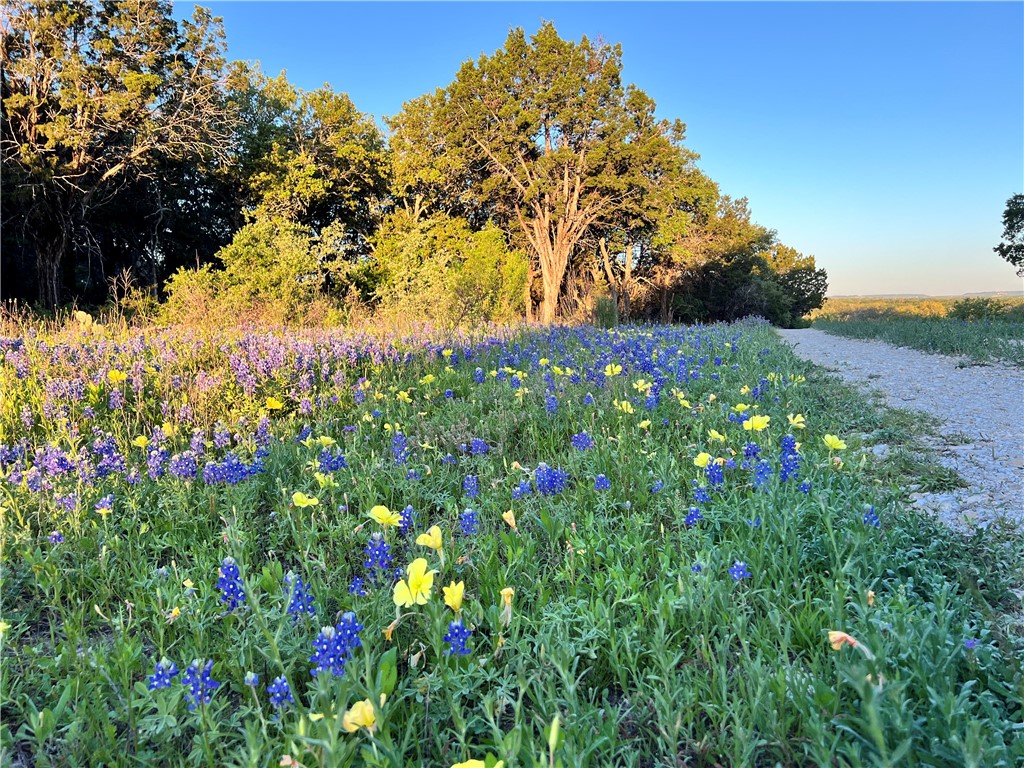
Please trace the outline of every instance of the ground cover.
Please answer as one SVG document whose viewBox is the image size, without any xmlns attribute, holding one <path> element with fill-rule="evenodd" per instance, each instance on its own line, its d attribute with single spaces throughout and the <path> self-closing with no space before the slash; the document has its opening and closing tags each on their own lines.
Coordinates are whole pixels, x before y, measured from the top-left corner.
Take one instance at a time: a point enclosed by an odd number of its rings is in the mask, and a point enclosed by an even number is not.
<svg viewBox="0 0 1024 768">
<path fill-rule="evenodd" d="M 858 449 L 876 440 L 912 452 L 920 424 L 883 411 L 791 354 L 766 325 L 510 331 L 482 337 L 380 339 L 338 332 L 213 335 L 184 331 L 118 332 L 84 325 L 56 333 L 27 332 L 3 340 L 0 417 L 3 563 L 0 744 L 12 764 L 381 765 L 425 764 L 586 765 L 1012 765 L 1023 760 L 1021 640 L 1005 619 L 1019 575 L 1019 542 L 986 531 L 967 541 L 905 507 L 904 489 L 917 465 L 877 462 Z"/>
<path fill-rule="evenodd" d="M 859 339 L 878 339 L 897 346 L 909 347 L 930 353 L 963 356 L 977 363 L 1001 361 L 1020 366 L 1024 365 L 1024 322 L 1017 320 L 963 320 L 947 317 L 915 317 L 891 316 L 874 319 L 837 319 L 822 317 L 815 320 L 814 327 L 829 333 Z"/>
</svg>

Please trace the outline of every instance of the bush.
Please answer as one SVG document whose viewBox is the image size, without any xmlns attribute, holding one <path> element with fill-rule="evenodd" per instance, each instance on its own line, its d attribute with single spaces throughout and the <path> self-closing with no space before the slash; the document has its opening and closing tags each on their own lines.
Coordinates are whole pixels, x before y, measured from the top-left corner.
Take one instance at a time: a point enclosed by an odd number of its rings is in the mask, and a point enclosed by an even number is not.
<svg viewBox="0 0 1024 768">
<path fill-rule="evenodd" d="M 967 297 L 955 302 L 949 310 L 949 317 L 956 319 L 968 321 L 999 318 L 1006 314 L 1009 308 L 1007 304 L 997 299 L 985 297 Z"/>
</svg>

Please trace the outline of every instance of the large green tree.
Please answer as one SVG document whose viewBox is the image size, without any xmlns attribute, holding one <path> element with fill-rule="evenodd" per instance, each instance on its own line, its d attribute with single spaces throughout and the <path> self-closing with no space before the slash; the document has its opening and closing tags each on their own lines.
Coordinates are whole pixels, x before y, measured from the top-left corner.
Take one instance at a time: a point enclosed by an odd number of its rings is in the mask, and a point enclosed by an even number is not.
<svg viewBox="0 0 1024 768">
<path fill-rule="evenodd" d="M 397 193 L 419 208 L 432 197 L 449 212 L 461 213 L 459 207 L 471 207 L 475 216 L 501 222 L 508 230 L 515 229 L 532 253 L 544 286 L 540 319 L 548 324 L 555 319 L 565 273 L 581 239 L 596 225 L 615 219 L 622 207 L 643 194 L 662 157 L 671 157 L 673 125 L 654 118 L 654 102 L 637 88 L 622 84 L 621 48 L 585 38 L 578 42 L 562 40 L 551 23 L 545 23 L 529 40 L 521 28 L 511 31 L 502 49 L 464 64 L 449 87 L 408 103 L 392 123 Z"/>
<path fill-rule="evenodd" d="M 220 21 L 198 7 L 190 21 L 175 22 L 170 2 L 159 0 L 13 0 L 4 9 L 0 56 L 3 60 L 2 101 L 2 135 L 0 139 L 4 176 L 4 226 L 33 252 L 39 301 L 48 309 L 59 305 L 73 281 L 76 258 L 95 255 L 99 247 L 92 228 L 98 212 L 110 205 L 126 187 L 157 177 L 163 163 L 185 161 L 202 164 L 227 154 L 231 117 L 223 99 L 224 43 Z"/>
<path fill-rule="evenodd" d="M 1007 202 L 1003 217 L 1004 230 L 1001 243 L 994 248 L 995 252 L 1012 265 L 1017 268 L 1019 276 L 1024 276 L 1024 194 L 1015 194 Z"/>
</svg>

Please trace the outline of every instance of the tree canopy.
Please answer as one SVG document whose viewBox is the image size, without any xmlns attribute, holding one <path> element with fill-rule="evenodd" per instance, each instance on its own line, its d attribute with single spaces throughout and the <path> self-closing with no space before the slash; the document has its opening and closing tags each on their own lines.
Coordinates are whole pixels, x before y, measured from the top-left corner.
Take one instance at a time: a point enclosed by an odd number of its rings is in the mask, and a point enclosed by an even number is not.
<svg viewBox="0 0 1024 768">
<path fill-rule="evenodd" d="M 1017 268 L 1019 276 L 1024 276 L 1024 194 L 1015 194 L 1007 202 L 1003 217 L 1004 229 L 1001 242 L 994 249 L 1001 257 Z"/>
</svg>

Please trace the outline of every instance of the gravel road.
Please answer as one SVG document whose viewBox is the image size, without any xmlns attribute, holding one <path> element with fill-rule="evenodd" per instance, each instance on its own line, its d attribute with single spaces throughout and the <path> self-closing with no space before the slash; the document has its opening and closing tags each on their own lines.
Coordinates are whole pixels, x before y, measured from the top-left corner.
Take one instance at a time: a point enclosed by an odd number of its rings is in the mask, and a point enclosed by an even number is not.
<svg viewBox="0 0 1024 768">
<path fill-rule="evenodd" d="M 853 340 L 812 329 L 778 330 L 799 356 L 833 371 L 846 380 L 881 392 L 889 406 L 922 411 L 937 419 L 940 439 L 932 443 L 944 464 L 957 472 L 970 487 L 949 493 L 910 493 L 914 505 L 932 512 L 948 524 L 961 529 L 988 525 L 1000 517 L 1024 528 L 1024 371 L 1000 365 L 958 367 L 959 359 L 929 354 L 876 341 Z M 887 446 L 875 446 L 872 452 L 883 460 L 888 453 Z"/>
</svg>

